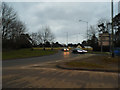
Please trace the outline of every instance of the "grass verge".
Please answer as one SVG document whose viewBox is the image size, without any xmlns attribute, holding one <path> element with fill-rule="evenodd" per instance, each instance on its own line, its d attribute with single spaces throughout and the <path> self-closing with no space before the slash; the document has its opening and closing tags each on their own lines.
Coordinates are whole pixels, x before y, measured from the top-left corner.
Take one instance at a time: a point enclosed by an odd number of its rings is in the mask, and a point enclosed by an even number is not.
<svg viewBox="0 0 120 90">
<path fill-rule="evenodd" d="M 43 48 L 39 47 L 41 48 L 37 47 L 33 47 L 34 50 L 42 50 Z M 57 50 L 61 50 L 63 48 L 59 47 L 56 47 L 55 49 L 55 47 L 52 49 Z M 51 48 L 47 47 L 49 48 L 45 48 L 47 50 L 51 50 Z"/>
<path fill-rule="evenodd" d="M 88 51 L 88 53 L 95 54 L 110 54 L 110 52 L 102 52 L 92 51 Z"/>
<path fill-rule="evenodd" d="M 39 50 L 25 49 L 21 49 L 19 50 L 5 51 L 2 52 L 2 60 L 14 59 L 23 58 L 33 57 L 40 56 L 49 55 L 57 53 L 57 50 Z"/>
<path fill-rule="evenodd" d="M 82 60 L 78 60 L 80 59 L 72 61 L 64 63 L 64 64 L 66 67 L 75 68 L 79 68 L 92 69 L 96 69 L 109 70 L 113 70 L 117 71 L 118 69 L 118 65 L 120 58 L 118 57 L 113 58 L 108 55 L 104 56 L 100 55 L 102 56 L 97 55 L 95 56 L 91 56 L 93 57 L 86 58 Z"/>
</svg>

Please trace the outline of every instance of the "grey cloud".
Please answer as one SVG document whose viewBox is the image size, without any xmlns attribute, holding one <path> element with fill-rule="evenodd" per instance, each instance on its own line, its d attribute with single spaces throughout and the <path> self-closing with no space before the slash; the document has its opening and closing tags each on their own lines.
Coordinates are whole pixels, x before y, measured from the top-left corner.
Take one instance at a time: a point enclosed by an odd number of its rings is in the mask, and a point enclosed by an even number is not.
<svg viewBox="0 0 120 90">
<path fill-rule="evenodd" d="M 89 26 L 91 23 L 92 25 L 96 24 L 97 20 L 102 17 L 104 17 L 110 19 L 110 3 L 101 3 L 97 2 L 81 3 L 68 3 L 70 2 L 64 3 L 29 3 L 25 3 L 19 2 L 21 3 L 11 3 L 12 7 L 13 5 L 16 10 L 17 10 L 20 17 L 27 25 L 28 28 L 30 32 L 35 32 L 43 25 L 49 25 L 51 29 L 54 33 L 56 37 L 56 41 L 58 41 L 62 43 L 66 42 L 65 39 L 66 37 L 65 32 L 68 32 L 69 34 L 69 42 L 76 42 L 76 36 L 71 36 L 76 33 L 85 34 L 86 32 L 86 23 L 82 22 L 78 22 L 79 19 L 81 19 L 89 22 Z M 79 41 L 81 42 L 84 38 L 83 36 L 79 36 Z"/>
</svg>

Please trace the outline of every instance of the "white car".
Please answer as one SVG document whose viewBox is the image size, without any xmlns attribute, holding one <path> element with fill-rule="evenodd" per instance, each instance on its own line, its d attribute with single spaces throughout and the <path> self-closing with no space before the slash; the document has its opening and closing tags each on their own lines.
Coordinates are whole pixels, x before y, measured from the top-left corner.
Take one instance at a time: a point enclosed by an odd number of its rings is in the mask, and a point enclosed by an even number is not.
<svg viewBox="0 0 120 90">
<path fill-rule="evenodd" d="M 79 48 L 76 48 L 71 51 L 74 53 L 81 53 L 82 54 L 87 53 L 87 51 Z"/>
</svg>

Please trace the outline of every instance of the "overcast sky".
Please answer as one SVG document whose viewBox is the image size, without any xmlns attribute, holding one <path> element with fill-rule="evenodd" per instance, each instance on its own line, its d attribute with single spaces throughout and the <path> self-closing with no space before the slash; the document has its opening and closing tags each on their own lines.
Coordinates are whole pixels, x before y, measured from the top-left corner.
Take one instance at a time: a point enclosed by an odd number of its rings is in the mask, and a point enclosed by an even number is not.
<svg viewBox="0 0 120 90">
<path fill-rule="evenodd" d="M 57 41 L 61 43 L 66 43 L 66 32 L 68 32 L 68 43 L 76 43 L 81 42 L 86 39 L 85 36 L 87 28 L 87 24 L 84 22 L 79 22 L 79 19 L 86 21 L 90 24 L 88 25 L 95 25 L 100 18 L 106 18 L 110 20 L 111 16 L 111 3 L 109 2 L 84 2 L 86 3 L 82 2 L 44 2 L 11 2 L 9 3 L 17 12 L 19 17 L 26 25 L 29 33 L 30 32 L 37 32 L 43 26 L 48 25 L 51 29 L 51 30 L 55 35 L 56 39 L 54 40 Z M 114 14 L 115 16 L 118 12 L 118 6 L 116 1 L 114 4 Z"/>
</svg>

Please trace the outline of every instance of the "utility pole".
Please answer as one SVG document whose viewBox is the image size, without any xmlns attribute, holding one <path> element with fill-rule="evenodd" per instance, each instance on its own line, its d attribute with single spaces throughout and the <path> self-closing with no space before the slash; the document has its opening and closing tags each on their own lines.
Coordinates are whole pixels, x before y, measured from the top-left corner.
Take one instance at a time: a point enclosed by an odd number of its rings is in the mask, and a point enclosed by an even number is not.
<svg viewBox="0 0 120 90">
<path fill-rule="evenodd" d="M 88 43 L 88 21 L 87 23 L 87 45 Z M 87 46 L 87 52 L 88 50 L 88 44 Z"/>
<path fill-rule="evenodd" d="M 66 41 L 67 43 L 66 44 L 68 48 L 68 32 L 66 32 Z"/>
<path fill-rule="evenodd" d="M 85 22 L 87 25 L 87 51 L 88 49 L 88 22 L 87 21 L 79 20 L 79 22 Z"/>
<path fill-rule="evenodd" d="M 76 37 L 77 37 L 77 45 L 78 43 L 78 33 Z"/>
<path fill-rule="evenodd" d="M 101 35 L 101 52 L 103 52 L 103 32 Z"/>
<path fill-rule="evenodd" d="M 113 0 L 111 0 L 111 13 L 112 25 L 112 57 L 114 57 L 114 38 L 113 25 Z"/>
</svg>

